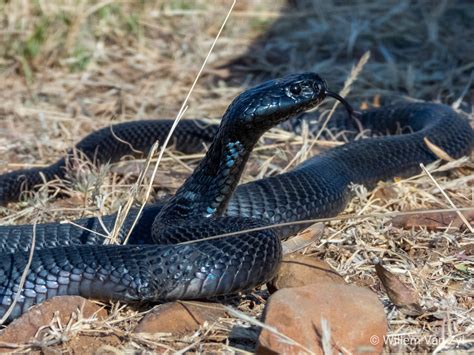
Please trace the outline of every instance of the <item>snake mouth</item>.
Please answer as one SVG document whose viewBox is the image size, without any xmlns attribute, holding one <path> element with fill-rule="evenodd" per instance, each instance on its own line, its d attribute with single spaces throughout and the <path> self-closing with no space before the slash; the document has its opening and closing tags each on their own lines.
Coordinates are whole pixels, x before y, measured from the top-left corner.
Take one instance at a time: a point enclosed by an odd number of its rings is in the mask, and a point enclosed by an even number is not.
<svg viewBox="0 0 474 355">
<path fill-rule="evenodd" d="M 325 93 L 325 95 L 333 98 L 337 100 L 343 104 L 349 115 L 349 119 L 350 118 L 354 117 L 355 112 L 351 105 L 341 96 L 338 94 L 337 93 L 326 90 Z"/>
</svg>

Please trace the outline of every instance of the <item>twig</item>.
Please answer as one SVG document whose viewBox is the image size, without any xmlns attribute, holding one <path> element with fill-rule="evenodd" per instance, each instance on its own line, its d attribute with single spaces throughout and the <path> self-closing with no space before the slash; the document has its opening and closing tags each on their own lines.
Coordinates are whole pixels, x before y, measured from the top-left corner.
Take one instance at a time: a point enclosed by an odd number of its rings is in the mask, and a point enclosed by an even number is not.
<svg viewBox="0 0 474 355">
<path fill-rule="evenodd" d="M 109 235 L 105 234 L 99 232 L 95 230 L 90 229 L 83 226 L 74 222 L 75 221 L 66 220 L 65 223 L 73 225 L 73 226 L 81 229 L 86 231 L 97 235 L 102 237 L 107 238 L 108 236 Z M 106 231 L 108 232 L 107 229 Z"/>
<path fill-rule="evenodd" d="M 454 208 L 426 210 L 422 210 L 402 212 L 374 213 L 366 215 L 345 215 L 326 218 L 311 219 L 281 223 L 246 229 L 244 230 L 217 235 L 195 240 L 183 242 L 178 244 L 190 244 L 202 241 L 212 240 L 227 237 L 273 228 L 277 228 L 305 224 L 311 224 L 321 222 L 356 220 L 361 220 L 371 218 L 386 218 L 399 216 L 423 214 L 440 213 L 458 211 L 474 211 L 474 207 L 467 207 L 463 208 Z"/>
<path fill-rule="evenodd" d="M 137 215 L 136 220 L 138 220 L 149 197 L 151 192 L 153 182 L 165 150 L 166 150 L 172 135 L 175 129 L 186 110 L 188 101 L 204 69 L 221 34 L 223 29 L 229 18 L 236 3 L 236 0 L 234 0 L 231 6 L 228 11 L 226 16 L 202 64 L 183 102 L 179 111 L 167 136 L 162 146 L 151 176 L 149 185 L 148 185 L 144 201 L 140 207 L 139 213 Z M 126 239 L 130 236 L 136 224 L 135 220 L 132 226 Z"/>
<path fill-rule="evenodd" d="M 151 164 L 153 156 L 154 156 L 159 146 L 159 142 L 155 142 L 151 148 L 149 152 L 148 156 L 146 160 L 144 169 L 142 170 L 137 180 L 136 184 L 132 187 L 131 191 L 138 191 L 139 186 L 141 186 L 143 180 Z M 144 203 L 140 206 L 139 210 L 125 239 L 123 244 L 127 244 L 130 237 L 133 231 L 141 216 L 143 210 L 148 199 L 149 192 L 151 188 L 154 179 L 154 175 L 150 180 L 149 186 L 149 190 L 147 192 L 146 198 L 144 199 Z M 125 211 L 125 216 L 128 215 L 132 203 L 134 199 L 133 195 L 127 202 L 127 207 L 130 207 Z M 124 223 L 125 218 L 118 225 L 116 226 L 120 226 Z M 116 228 L 117 232 L 120 228 Z"/>
<path fill-rule="evenodd" d="M 285 340 L 288 344 L 297 346 L 309 354 L 314 354 L 314 352 L 298 342 L 277 330 L 277 329 L 257 320 L 257 319 L 249 316 L 244 313 L 237 310 L 229 306 L 225 306 L 226 311 L 230 314 L 234 316 L 250 323 L 258 326 L 272 333 Z"/>
<path fill-rule="evenodd" d="M 434 178 L 431 174 L 426 168 L 422 162 L 420 165 L 422 169 L 440 191 L 454 210 L 458 215 L 459 217 L 464 223 L 468 228 L 471 233 L 474 233 L 474 229 L 461 212 L 459 208 L 457 208 L 450 198 L 443 189 Z"/>
</svg>

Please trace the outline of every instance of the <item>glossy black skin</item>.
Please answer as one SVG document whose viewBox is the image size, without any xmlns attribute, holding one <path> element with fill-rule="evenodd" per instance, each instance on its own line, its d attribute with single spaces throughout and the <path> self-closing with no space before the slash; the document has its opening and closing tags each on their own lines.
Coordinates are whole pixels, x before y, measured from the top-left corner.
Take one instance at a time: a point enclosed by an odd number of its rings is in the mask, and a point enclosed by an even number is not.
<svg viewBox="0 0 474 355">
<path fill-rule="evenodd" d="M 218 131 L 207 153 L 193 173 L 178 190 L 160 213 L 155 224 L 153 235 L 157 236 L 163 232 L 164 224 L 174 225 L 180 220 L 187 222 L 191 216 L 216 217 L 221 216 L 225 210 L 234 190 L 237 185 L 250 154 L 258 140 L 267 130 L 286 120 L 292 116 L 317 105 L 325 98 L 326 86 L 324 82 L 318 75 L 311 73 L 291 75 L 284 78 L 268 81 L 239 95 L 230 105 L 224 115 Z"/>
<path fill-rule="evenodd" d="M 202 298 L 251 288 L 268 280 L 274 274 L 281 256 L 280 237 L 272 230 L 248 233 L 241 236 L 208 241 L 200 241 L 187 245 L 165 245 L 175 241 L 197 240 L 264 224 L 257 219 L 222 216 L 253 148 L 260 136 L 269 128 L 306 109 L 316 106 L 325 98 L 325 83 L 314 73 L 305 73 L 267 82 L 243 93 L 234 100 L 224 115 L 220 126 L 204 159 L 173 197 L 165 203 L 153 222 L 151 236 L 156 245 L 132 246 L 73 246 L 42 249 L 35 252 L 27 280 L 10 318 L 17 316 L 30 306 L 56 295 L 77 294 L 88 297 L 128 301 L 153 301 L 181 298 Z M 4 313 L 11 304 L 27 259 L 27 253 L 4 254 L 0 262 L 0 311 Z M 77 145 L 86 155 L 99 161 L 105 161 L 107 152 L 113 156 L 126 150 L 123 145 L 114 145 L 113 141 L 118 134 L 130 133 L 127 125 L 114 130 L 112 140 L 106 135 L 98 135 L 84 139 Z M 35 181 L 38 170 L 29 175 L 24 171 L 4 175 L 4 200 L 14 195 L 10 190 L 18 189 L 18 181 L 28 185 Z M 141 131 L 125 139 L 134 147 L 143 145 L 143 136 Z M 60 160 L 46 173 L 47 178 L 66 166 L 65 160 Z M 99 147 L 88 144 L 98 143 Z"/>
<path fill-rule="evenodd" d="M 348 189 L 350 183 L 372 185 L 375 181 L 418 171 L 420 163 L 428 163 L 437 159 L 424 142 L 425 137 L 455 159 L 470 153 L 474 141 L 474 134 L 469 124 L 447 106 L 427 103 L 396 105 L 362 112 L 359 118 L 362 125 L 378 133 L 395 133 L 398 127 L 410 126 L 415 132 L 408 134 L 359 140 L 327 151 L 310 159 L 287 173 L 238 186 L 232 194 L 250 151 L 269 123 L 278 124 L 286 116 L 308 108 L 324 97 L 325 83 L 313 74 L 306 74 L 279 81 L 265 83 L 239 96 L 225 113 L 221 127 L 197 125 L 194 121 L 185 121 L 177 127 L 176 144 L 188 151 L 198 147 L 199 138 L 216 137 L 205 159 L 173 198 L 147 207 L 131 237 L 131 243 L 142 244 L 159 243 L 155 245 L 99 246 L 104 238 L 70 225 L 46 224 L 36 226 L 36 242 L 37 248 L 21 299 L 10 318 L 19 315 L 31 305 L 58 294 L 77 294 L 87 297 L 128 301 L 153 301 L 183 298 L 200 298 L 250 289 L 272 277 L 280 259 L 280 240 L 305 226 L 299 225 L 292 228 L 274 229 L 227 238 L 215 239 L 188 244 L 177 244 L 223 233 L 259 226 L 335 215 L 343 209 L 350 195 Z M 0 276 L 1 312 L 5 311 L 12 298 L 27 259 L 27 251 L 32 233 L 32 226 L 0 227 L 0 245 L 5 252 L 0 261 Z M 164 138 L 171 121 L 146 121 L 115 126 L 114 133 L 135 146 L 145 145 L 144 140 L 153 141 L 150 137 Z M 89 146 L 83 142 L 100 144 L 99 156 L 102 161 L 110 152 L 115 160 L 114 152 L 126 150 L 106 129 L 84 138 L 79 147 Z M 312 86 L 317 88 L 291 110 L 292 97 Z M 82 219 L 77 223 L 103 233 L 96 219 Z M 126 235 L 137 213 L 134 209 L 123 225 L 121 237 Z M 110 231 L 115 221 L 115 216 L 104 216 L 103 221 Z M 353 125 L 349 117 L 337 123 L 344 127 Z M 295 86 L 308 80 L 315 82 L 300 89 Z M 283 114 L 275 112 L 276 102 L 280 102 Z M 253 119 L 257 123 L 254 129 L 249 122 Z M 269 109 L 262 112 L 261 105 Z"/>
</svg>

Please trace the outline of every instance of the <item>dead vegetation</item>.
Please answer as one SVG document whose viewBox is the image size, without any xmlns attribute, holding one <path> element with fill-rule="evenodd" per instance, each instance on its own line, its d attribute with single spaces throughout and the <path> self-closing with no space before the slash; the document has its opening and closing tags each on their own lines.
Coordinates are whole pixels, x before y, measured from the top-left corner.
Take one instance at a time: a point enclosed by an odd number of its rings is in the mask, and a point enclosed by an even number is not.
<svg viewBox="0 0 474 355">
<path fill-rule="evenodd" d="M 0 83 L 0 144 L 2 171 L 45 165 L 53 162 L 81 137 L 95 129 L 114 123 L 142 118 L 175 117 L 198 71 L 230 5 L 230 1 L 160 1 L 151 3 L 138 1 L 38 1 L 0 1 Z M 470 114 L 474 94 L 472 90 L 474 18 L 471 2 L 388 1 L 380 2 L 298 1 L 294 9 L 282 1 L 238 1 L 189 102 L 185 117 L 218 118 L 236 94 L 251 83 L 269 77 L 309 70 L 320 72 L 334 91 L 341 89 L 352 68 L 368 50 L 372 55 L 350 87 L 349 101 L 356 105 L 377 105 L 401 99 L 441 101 Z M 393 212 L 452 208 L 439 187 L 447 194 L 456 208 L 473 208 L 474 171 L 471 158 L 440 166 L 430 167 L 438 186 L 424 173 L 414 177 L 381 183 L 372 192 L 355 185 L 355 196 L 343 214 L 354 217 L 330 220 L 320 240 L 304 252 L 326 260 L 350 282 L 371 287 L 385 304 L 390 328 L 386 352 L 429 352 L 472 347 L 474 330 L 472 311 L 473 235 L 465 224 L 429 229 L 421 225 L 406 229 L 392 226 Z M 45 351 L 49 347 L 65 351 L 74 348 L 74 339 L 85 336 L 114 337 L 101 346 L 103 351 L 169 350 L 195 352 L 253 350 L 258 327 L 248 319 L 237 315 L 203 327 L 199 332 L 184 338 L 157 334 L 150 338 L 131 333 L 141 314 L 135 310 L 114 305 L 107 321 L 86 321 L 79 318 L 77 324 L 52 327 L 46 343 L 29 344 Z M 62 220 L 114 212 L 126 202 L 144 159 L 95 169 L 79 169 L 70 182 L 49 182 L 44 189 L 65 191 L 69 198 L 57 200 L 41 192 L 23 201 L 0 209 L 1 224 L 31 223 L 35 217 L 41 221 Z M 271 144 L 260 145 L 250 161 L 244 181 L 278 173 L 293 166 L 312 153 L 340 142 L 315 140 L 306 134 L 299 136 L 275 130 L 270 134 Z M 423 315 L 416 317 L 408 315 L 390 302 L 377 277 L 373 262 L 375 258 L 417 292 Z M 154 182 L 162 193 L 172 193 L 190 173 L 201 155 L 183 156 L 169 149 L 165 154 Z M 265 303 L 266 291 L 258 290 L 253 294 L 230 300 L 233 307 L 249 316 L 259 319 Z M 148 175 L 137 198 L 144 199 Z"/>
</svg>

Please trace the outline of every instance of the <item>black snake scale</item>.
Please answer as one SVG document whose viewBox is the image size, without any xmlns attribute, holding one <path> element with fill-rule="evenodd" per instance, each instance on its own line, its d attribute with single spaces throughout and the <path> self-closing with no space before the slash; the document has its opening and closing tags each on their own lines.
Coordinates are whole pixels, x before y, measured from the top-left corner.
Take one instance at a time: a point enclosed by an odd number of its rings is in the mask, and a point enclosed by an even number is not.
<svg viewBox="0 0 474 355">
<path fill-rule="evenodd" d="M 184 120 L 179 124 L 174 135 L 175 143 L 183 151 L 195 151 L 205 142 L 213 141 L 205 157 L 192 175 L 171 199 L 148 206 L 141 216 L 128 245 L 103 246 L 103 237 L 70 224 L 49 223 L 35 226 L 36 248 L 31 266 L 18 302 L 9 318 L 13 319 L 31 306 L 56 295 L 74 294 L 92 298 L 128 301 L 157 301 L 184 298 L 201 298 L 250 289 L 268 280 L 274 275 L 281 256 L 280 239 L 302 228 L 271 229 L 229 237 L 188 243 L 182 243 L 221 234 L 266 225 L 335 215 L 343 209 L 348 199 L 350 183 L 371 184 L 377 181 L 419 170 L 419 164 L 436 160 L 435 154 L 426 146 L 425 138 L 454 158 L 469 154 L 474 143 L 474 135 L 470 125 L 448 106 L 428 103 L 415 103 L 389 106 L 362 112 L 358 118 L 361 124 L 377 133 L 395 133 L 401 127 L 411 127 L 412 133 L 359 140 L 329 150 L 306 161 L 287 173 L 237 186 L 243 168 L 256 141 L 269 128 L 304 110 L 313 107 L 329 95 L 324 82 L 316 74 L 306 73 L 266 82 L 239 95 L 229 107 L 220 126 L 207 125 L 202 121 Z M 98 163 L 115 160 L 135 149 L 145 151 L 156 139 L 163 140 L 171 127 L 172 121 L 159 120 L 124 123 L 94 132 L 78 143 L 77 148 Z M 0 226 L 0 316 L 11 304 L 27 261 L 33 228 L 26 226 Z M 31 187 L 40 182 L 38 169 L 13 172 L 0 176 L 0 201 L 16 200 L 23 186 Z M 64 176 L 67 162 L 63 159 L 41 171 L 48 178 Z M 97 218 L 88 218 L 75 221 L 90 230 L 104 232 Z M 138 211 L 133 209 L 121 228 L 121 239 L 127 234 Z M 112 230 L 116 215 L 101 217 L 106 227 Z"/>
</svg>

